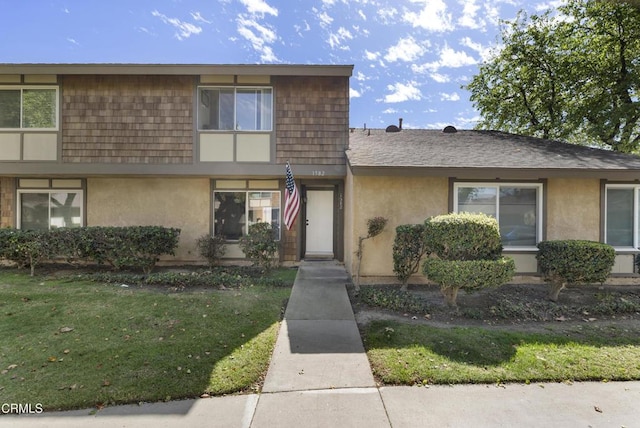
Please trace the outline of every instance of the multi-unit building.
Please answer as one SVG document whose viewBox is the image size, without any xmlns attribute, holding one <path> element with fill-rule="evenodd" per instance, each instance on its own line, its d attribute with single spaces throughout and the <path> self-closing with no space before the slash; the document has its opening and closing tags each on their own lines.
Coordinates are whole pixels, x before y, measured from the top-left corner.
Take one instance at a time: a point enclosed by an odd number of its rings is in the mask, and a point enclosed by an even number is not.
<svg viewBox="0 0 640 428">
<path fill-rule="evenodd" d="M 349 129 L 349 81 L 352 65 L 148 65 L 122 64 L 0 64 L 0 227 L 46 228 L 107 225 L 159 225 L 181 228 L 180 246 L 172 262 L 188 263 L 201 261 L 195 246 L 197 237 L 211 233 L 224 235 L 228 242 L 226 258 L 243 258 L 236 242 L 254 222 L 270 222 L 278 232 L 282 262 L 296 262 L 307 257 L 340 259 L 353 272 L 358 238 L 366 234 L 366 220 L 379 215 L 390 219 L 382 235 L 367 241 L 361 268 L 362 276 L 393 276 L 391 251 L 396 225 L 422 222 L 429 216 L 455 211 L 485 212 L 498 217 L 506 255 L 515 258 L 519 273 L 537 273 L 536 243 L 549 239 L 588 239 L 611 243 L 618 251 L 615 273 L 635 273 L 635 255 L 640 247 L 640 157 L 497 132 L 442 130 L 403 130 L 401 124 L 385 129 Z M 291 165 L 302 200 L 300 215 L 290 230 L 283 226 L 286 162 Z"/>
</svg>

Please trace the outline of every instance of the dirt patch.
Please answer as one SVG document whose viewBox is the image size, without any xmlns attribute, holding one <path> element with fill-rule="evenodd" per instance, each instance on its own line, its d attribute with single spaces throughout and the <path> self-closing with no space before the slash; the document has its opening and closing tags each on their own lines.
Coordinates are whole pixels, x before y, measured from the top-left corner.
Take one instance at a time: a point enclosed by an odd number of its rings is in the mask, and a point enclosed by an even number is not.
<svg viewBox="0 0 640 428">
<path fill-rule="evenodd" d="M 521 331 L 543 331 L 563 329 L 586 323 L 601 325 L 615 324 L 622 327 L 626 326 L 635 330 L 640 330 L 640 285 L 583 285 L 570 287 L 562 291 L 557 302 L 551 302 L 548 298 L 548 286 L 544 284 L 509 284 L 497 288 L 481 290 L 473 293 L 460 292 L 457 299 L 458 309 L 446 307 L 438 285 L 410 285 L 408 292 L 412 296 L 419 297 L 425 304 L 422 313 L 412 313 L 393 311 L 364 304 L 352 288 L 350 293 L 355 316 L 359 325 L 363 326 L 374 320 L 387 320 L 444 327 L 467 326 L 479 326 Z M 381 290 L 398 289 L 399 285 L 371 285 L 363 287 L 375 287 Z"/>
</svg>

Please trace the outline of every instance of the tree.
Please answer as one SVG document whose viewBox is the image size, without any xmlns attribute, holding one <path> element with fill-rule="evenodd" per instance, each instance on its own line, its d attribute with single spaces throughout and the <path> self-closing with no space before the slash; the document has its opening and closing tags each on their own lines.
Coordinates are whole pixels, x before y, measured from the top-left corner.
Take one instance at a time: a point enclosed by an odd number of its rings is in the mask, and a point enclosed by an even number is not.
<svg viewBox="0 0 640 428">
<path fill-rule="evenodd" d="M 561 139 L 576 143 L 607 147 L 620 152 L 638 152 L 640 147 L 640 32 L 640 7 L 634 2 L 594 0 L 570 0 L 559 9 L 562 19 L 550 11 L 529 17 L 521 13 L 515 21 L 505 24 L 502 33 L 503 49 L 491 60 L 481 65 L 479 72 L 466 87 L 471 91 L 471 100 L 482 115 L 478 128 L 499 130 L 546 138 Z"/>
</svg>

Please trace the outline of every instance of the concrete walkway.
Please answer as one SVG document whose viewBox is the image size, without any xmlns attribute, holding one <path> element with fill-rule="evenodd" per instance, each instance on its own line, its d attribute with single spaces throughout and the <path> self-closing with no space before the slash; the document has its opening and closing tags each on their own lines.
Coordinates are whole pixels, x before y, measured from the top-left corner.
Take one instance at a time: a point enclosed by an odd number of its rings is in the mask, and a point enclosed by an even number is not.
<svg viewBox="0 0 640 428">
<path fill-rule="evenodd" d="M 155 427 L 236 427 L 240 428 L 311 427 L 497 427 L 640 427 L 640 382 L 510 385 L 505 386 L 487 385 L 412 387 L 376 387 L 360 337 L 345 287 L 349 276 L 338 262 L 302 262 L 297 275 L 262 392 L 258 395 L 246 395 L 124 406 L 108 407 L 93 415 L 87 410 L 16 416 L 0 415 L 0 427 Z"/>
</svg>

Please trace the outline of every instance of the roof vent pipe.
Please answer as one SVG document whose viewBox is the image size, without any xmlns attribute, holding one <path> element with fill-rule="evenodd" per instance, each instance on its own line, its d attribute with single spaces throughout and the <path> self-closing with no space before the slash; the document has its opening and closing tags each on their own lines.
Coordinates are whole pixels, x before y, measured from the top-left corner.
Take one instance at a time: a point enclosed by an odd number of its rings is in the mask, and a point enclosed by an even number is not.
<svg viewBox="0 0 640 428">
<path fill-rule="evenodd" d="M 403 118 L 399 118 L 399 130 L 403 130 L 402 129 Z"/>
<path fill-rule="evenodd" d="M 456 133 L 457 131 L 457 129 L 453 126 L 449 125 L 444 128 L 442 132 L 445 133 Z"/>
</svg>

